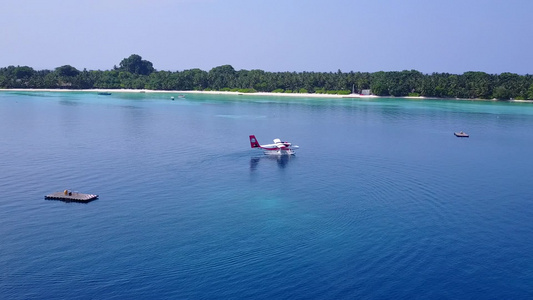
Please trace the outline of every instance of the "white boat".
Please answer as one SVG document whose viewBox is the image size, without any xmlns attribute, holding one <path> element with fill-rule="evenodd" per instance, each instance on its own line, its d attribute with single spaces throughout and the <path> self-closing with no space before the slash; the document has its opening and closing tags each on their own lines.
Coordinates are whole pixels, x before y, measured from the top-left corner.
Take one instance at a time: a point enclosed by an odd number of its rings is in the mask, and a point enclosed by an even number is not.
<svg viewBox="0 0 533 300">
<path fill-rule="evenodd" d="M 468 137 L 470 136 L 466 133 L 462 131 L 458 132 L 454 132 L 454 135 L 457 137 Z"/>
</svg>

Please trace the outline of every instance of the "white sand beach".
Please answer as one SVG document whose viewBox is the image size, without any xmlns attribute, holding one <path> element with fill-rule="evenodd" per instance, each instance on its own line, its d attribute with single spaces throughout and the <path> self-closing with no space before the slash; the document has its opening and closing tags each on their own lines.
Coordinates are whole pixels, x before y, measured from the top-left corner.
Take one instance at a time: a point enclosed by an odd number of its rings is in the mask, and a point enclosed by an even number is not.
<svg viewBox="0 0 533 300">
<path fill-rule="evenodd" d="M 365 95 L 355 94 L 342 95 L 334 94 L 322 94 L 300 93 L 280 93 L 262 92 L 248 93 L 225 91 L 191 91 L 169 90 L 158 90 L 136 89 L 0 89 L 0 92 L 11 92 L 15 91 L 26 92 L 85 92 L 108 93 L 157 93 L 178 94 L 182 95 L 191 94 L 233 95 L 238 96 L 242 95 L 251 96 L 291 97 L 310 98 L 357 98 L 362 99 L 383 98 L 414 99 L 423 100 L 428 99 L 441 100 L 445 99 L 450 100 L 450 99 L 462 101 L 499 101 L 496 99 L 477 99 L 455 98 L 437 98 L 420 96 L 416 97 L 412 96 L 399 97 L 387 96 Z M 513 99 L 505 101 L 512 102 L 533 103 L 533 100 L 519 100 Z"/>
<path fill-rule="evenodd" d="M 269 96 L 284 97 L 329 98 L 377 98 L 380 96 L 370 95 L 351 94 L 347 95 L 327 94 L 295 93 L 276 93 L 264 92 L 246 93 L 226 91 L 190 91 L 168 90 L 122 89 L 0 89 L 0 91 L 42 92 L 94 92 L 103 93 L 101 92 L 110 93 L 158 93 L 181 94 L 202 94 L 225 95 Z"/>
</svg>

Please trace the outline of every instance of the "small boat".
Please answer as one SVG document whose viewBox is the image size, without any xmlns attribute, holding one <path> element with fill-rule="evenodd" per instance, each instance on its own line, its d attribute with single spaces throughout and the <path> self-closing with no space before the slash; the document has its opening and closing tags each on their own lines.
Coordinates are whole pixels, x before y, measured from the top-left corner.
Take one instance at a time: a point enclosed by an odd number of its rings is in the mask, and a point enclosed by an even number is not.
<svg viewBox="0 0 533 300">
<path fill-rule="evenodd" d="M 454 132 L 454 135 L 457 137 L 468 137 L 470 136 L 466 133 L 462 131 L 458 132 Z"/>
<path fill-rule="evenodd" d="M 99 92 L 98 95 L 111 95 L 111 93 L 107 92 Z"/>
</svg>

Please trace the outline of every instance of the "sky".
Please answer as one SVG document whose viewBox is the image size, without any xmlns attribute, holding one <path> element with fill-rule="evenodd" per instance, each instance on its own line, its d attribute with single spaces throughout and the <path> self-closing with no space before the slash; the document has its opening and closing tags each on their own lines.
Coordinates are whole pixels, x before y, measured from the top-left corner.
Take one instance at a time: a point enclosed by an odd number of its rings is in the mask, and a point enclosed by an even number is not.
<svg viewBox="0 0 533 300">
<path fill-rule="evenodd" d="M 134 53 L 151 62 L 156 70 L 179 71 L 196 68 L 208 71 L 214 67 L 230 64 L 237 70 L 259 69 L 271 72 L 285 71 L 298 72 L 366 72 L 416 70 L 429 74 L 434 72 L 460 74 L 469 71 L 480 71 L 492 74 L 507 72 L 522 74 L 533 74 L 533 23 L 530 16 L 533 11 L 533 0 L 250 0 L 0 0 L 0 67 L 15 66 L 29 66 L 37 70 L 51 69 L 68 64 L 80 70 L 109 70 Z"/>
</svg>

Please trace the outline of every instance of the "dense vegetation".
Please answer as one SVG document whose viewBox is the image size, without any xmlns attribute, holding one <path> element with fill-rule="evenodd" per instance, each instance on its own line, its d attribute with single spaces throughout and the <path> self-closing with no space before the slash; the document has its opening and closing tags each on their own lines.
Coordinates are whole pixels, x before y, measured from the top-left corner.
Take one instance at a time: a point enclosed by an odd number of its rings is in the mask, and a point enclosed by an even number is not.
<svg viewBox="0 0 533 300">
<path fill-rule="evenodd" d="M 334 73 L 314 72 L 267 72 L 260 70 L 243 70 L 237 71 L 230 65 L 219 66 L 207 71 L 196 69 L 172 72 L 155 70 L 151 62 L 144 60 L 138 55 L 133 55 L 120 61 L 119 67 L 104 71 L 80 71 L 69 65 L 59 67 L 54 70 L 36 70 L 27 66 L 11 66 L 0 69 L 0 88 L 95 89 L 138 89 L 161 90 L 210 90 L 252 92 L 313 93 L 350 94 L 354 88 L 356 92 L 369 89 L 373 94 L 381 96 L 418 96 L 456 98 L 505 99 L 533 99 L 533 76 L 504 73 L 496 75 L 479 72 L 467 72 L 461 75 L 442 73 L 424 74 L 414 70 L 370 73 L 366 72 L 354 72 L 344 73 L 340 71 Z"/>
</svg>

